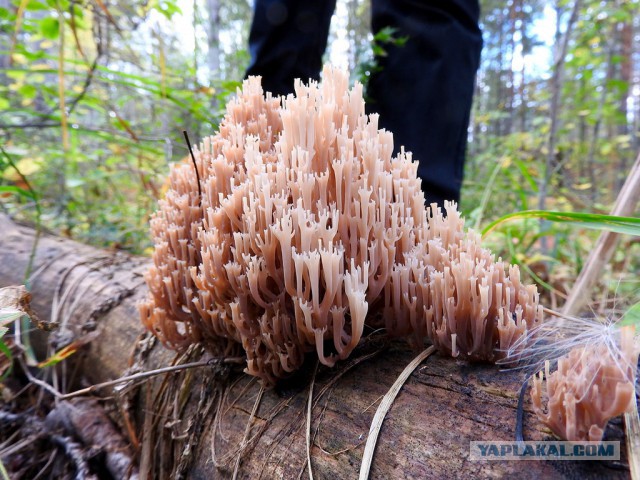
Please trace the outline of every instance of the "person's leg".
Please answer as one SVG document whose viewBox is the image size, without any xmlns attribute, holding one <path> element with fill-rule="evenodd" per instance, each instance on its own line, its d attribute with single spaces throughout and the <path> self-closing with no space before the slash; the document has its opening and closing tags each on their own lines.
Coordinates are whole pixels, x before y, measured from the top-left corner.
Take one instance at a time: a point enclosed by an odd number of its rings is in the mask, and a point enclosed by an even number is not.
<svg viewBox="0 0 640 480">
<path fill-rule="evenodd" d="M 463 171 L 468 125 L 476 72 L 479 64 L 482 38 L 478 23 L 479 17 L 478 0 L 372 0 L 372 29 L 374 33 L 388 26 L 396 28 L 398 36 L 409 36 L 405 46 L 386 46 L 388 56 L 380 58 L 381 71 L 371 77 L 367 95 L 374 101 L 367 106 L 367 111 L 380 113 L 380 126 L 393 132 L 396 152 L 403 145 L 419 163 L 418 171 L 428 203 L 434 201 L 442 205 L 444 200 L 459 200 Z"/>
<path fill-rule="evenodd" d="M 318 80 L 322 65 L 322 56 L 325 51 L 331 18 L 335 7 L 335 0 L 255 0 L 254 15 L 249 38 L 249 48 L 251 56 L 251 63 L 245 75 L 262 75 L 263 90 L 278 94 L 292 93 L 295 77 L 307 82 L 310 78 Z"/>
</svg>

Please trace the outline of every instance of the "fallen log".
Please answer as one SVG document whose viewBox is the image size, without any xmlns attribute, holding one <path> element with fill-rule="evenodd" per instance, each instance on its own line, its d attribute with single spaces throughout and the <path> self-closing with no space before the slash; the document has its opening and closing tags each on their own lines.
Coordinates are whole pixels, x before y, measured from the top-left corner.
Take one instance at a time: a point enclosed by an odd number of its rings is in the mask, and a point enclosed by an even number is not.
<svg viewBox="0 0 640 480">
<path fill-rule="evenodd" d="M 314 370 L 313 358 L 299 377 L 267 392 L 252 377 L 230 371 L 230 365 L 210 358 L 197 347 L 180 356 L 166 350 L 142 329 L 135 304 L 147 293 L 142 276 L 149 264 L 149 259 L 94 248 L 50 235 L 40 236 L 35 254 L 31 280 L 32 308 L 41 319 L 58 323 L 58 329 L 48 334 L 39 331 L 36 346 L 42 357 L 48 344 L 57 349 L 91 335 L 89 345 L 57 366 L 60 374 L 74 370 L 64 365 L 76 365 L 86 386 L 130 374 L 188 362 L 199 362 L 199 366 L 94 391 L 135 452 L 141 478 L 230 478 L 236 473 L 239 478 L 303 478 L 309 476 L 309 464 L 315 478 L 357 478 L 369 429 L 379 401 L 415 354 L 401 341 L 389 342 L 376 335 L 363 343 L 351 358 L 332 369 L 318 367 L 315 377 L 310 426 L 311 448 L 307 459 L 306 418 L 310 380 Z M 518 393 L 524 379 L 522 371 L 501 372 L 494 366 L 472 364 L 432 355 L 417 368 L 399 393 L 382 426 L 369 478 L 496 478 L 512 475 L 523 478 L 629 478 L 621 421 L 611 422 L 604 439 L 621 442 L 621 461 L 473 461 L 469 459 L 470 441 L 514 441 Z M 22 284 L 35 237 L 33 229 L 13 223 L 9 218 L 0 214 L 0 287 Z M 528 440 L 551 440 L 550 433 L 535 418 L 528 400 L 525 404 L 524 437 Z"/>
</svg>

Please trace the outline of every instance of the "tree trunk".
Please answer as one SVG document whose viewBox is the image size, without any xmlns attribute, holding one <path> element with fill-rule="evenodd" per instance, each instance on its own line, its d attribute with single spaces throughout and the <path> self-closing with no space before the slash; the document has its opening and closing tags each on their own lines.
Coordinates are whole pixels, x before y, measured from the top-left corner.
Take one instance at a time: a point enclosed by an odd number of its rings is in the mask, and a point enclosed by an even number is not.
<svg viewBox="0 0 640 480">
<path fill-rule="evenodd" d="M 162 375 L 115 391 L 104 389 L 96 393 L 106 399 L 103 403 L 121 427 L 137 455 L 141 478 L 228 478 L 237 467 L 239 478 L 307 478 L 308 474 L 305 434 L 309 373 L 261 395 L 258 382 L 244 374 L 228 373 L 220 364 Z M 495 366 L 471 364 L 433 355 L 417 368 L 400 392 L 386 418 L 379 437 L 370 478 L 546 478 L 627 478 L 626 453 L 622 451 L 622 466 L 608 462 L 534 461 L 469 461 L 469 441 L 509 441 L 514 439 L 517 398 L 523 379 L 522 371 L 499 372 Z M 93 329 L 98 332 L 81 362 L 78 352 L 60 365 L 75 358 L 83 376 L 91 383 L 117 378 L 130 368 L 148 370 L 176 363 L 176 357 L 143 332 L 135 305 L 147 292 L 142 276 L 150 260 L 116 252 L 102 251 L 67 240 L 43 234 L 38 243 L 31 286 L 33 308 L 43 321 L 52 317 L 60 323 L 60 329 L 49 336 L 61 346 Z M 312 413 L 310 461 L 315 478 L 357 478 L 368 430 L 380 399 L 415 355 L 403 341 L 386 342 L 365 341 L 351 358 L 332 369 L 320 367 L 315 378 Z M 0 287 L 21 284 L 34 239 L 33 229 L 17 225 L 0 214 L 0 224 L 3 234 L 0 244 Z M 525 407 L 524 435 L 527 440 L 551 439 L 548 432 L 536 419 L 527 400 Z M 619 421 L 607 431 L 608 440 L 623 440 Z M 197 361 L 203 355 L 194 349 L 179 360 Z M 256 400 L 260 398 L 251 426 L 247 424 Z M 237 461 L 237 447 L 243 444 L 241 460 Z M 215 463 L 212 459 L 212 445 L 215 449 Z"/>
<path fill-rule="evenodd" d="M 618 124 L 617 135 L 629 135 L 631 126 L 629 120 L 628 103 L 631 98 L 631 91 L 633 83 L 633 41 L 634 33 L 632 20 L 627 20 L 621 24 L 620 39 L 619 37 L 621 62 L 620 67 L 620 79 L 625 85 L 622 92 L 619 105 L 619 109 L 621 116 L 624 120 Z M 626 149 L 621 148 L 622 152 L 618 167 L 618 172 L 623 172 L 627 171 L 628 157 Z M 621 175 L 616 175 L 615 190 L 616 192 L 620 190 L 625 180 Z"/>
<path fill-rule="evenodd" d="M 220 40 L 219 36 L 220 28 L 220 0 L 207 0 L 208 26 L 207 30 L 208 40 L 208 56 L 207 58 L 210 78 L 218 78 L 220 75 Z"/>
</svg>

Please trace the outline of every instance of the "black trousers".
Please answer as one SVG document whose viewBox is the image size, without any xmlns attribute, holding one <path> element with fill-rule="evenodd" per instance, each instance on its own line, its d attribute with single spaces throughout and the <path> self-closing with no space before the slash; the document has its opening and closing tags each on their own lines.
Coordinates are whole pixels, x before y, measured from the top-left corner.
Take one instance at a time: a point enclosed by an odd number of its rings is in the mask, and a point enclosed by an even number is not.
<svg viewBox="0 0 640 480">
<path fill-rule="evenodd" d="M 476 72 L 479 66 L 482 38 L 479 26 L 479 0 L 372 0 L 372 30 L 374 34 L 388 26 L 396 28 L 398 36 L 409 36 L 404 46 L 385 45 L 387 56 L 377 59 L 382 69 L 370 78 L 367 93 L 372 100 L 367 106 L 367 111 L 380 113 L 380 127 L 393 132 L 396 153 L 402 145 L 420 162 L 418 171 L 428 203 L 459 199 L 463 175 L 466 141 Z M 335 0 L 256 0 L 249 42 L 251 62 L 246 75 L 262 75 L 264 90 L 279 94 L 292 93 L 294 79 L 318 79 L 326 46 L 330 22 L 335 6 Z"/>
</svg>

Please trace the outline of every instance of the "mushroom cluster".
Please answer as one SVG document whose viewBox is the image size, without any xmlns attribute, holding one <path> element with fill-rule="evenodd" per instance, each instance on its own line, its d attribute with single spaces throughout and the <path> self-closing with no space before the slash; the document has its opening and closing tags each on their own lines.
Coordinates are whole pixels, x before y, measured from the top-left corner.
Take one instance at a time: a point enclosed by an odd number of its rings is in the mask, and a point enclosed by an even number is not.
<svg viewBox="0 0 640 480">
<path fill-rule="evenodd" d="M 635 400 L 635 384 L 638 353 L 634 349 L 634 327 L 627 326 L 620 329 L 616 344 L 605 342 L 577 347 L 558 360 L 557 370 L 550 374 L 549 362 L 546 362 L 545 373 L 541 372 L 533 378 L 532 395 L 533 407 L 539 419 L 544 423 L 558 436 L 569 441 L 601 441 L 606 424 L 609 420 L 629 410 Z"/>
<path fill-rule="evenodd" d="M 326 366 L 348 357 L 360 340 L 366 327 L 385 328 L 389 335 L 406 337 L 417 348 L 428 339 L 446 354 L 491 362 L 542 318 L 536 287 L 521 284 L 518 268 L 495 260 L 473 231 L 465 232 L 456 204 L 446 203 L 446 217 L 435 204 L 426 208 L 416 163 L 405 150 L 393 157 L 393 134 L 378 128 L 378 115 L 365 115 L 361 84 L 349 89 L 347 75 L 326 66 L 322 82 L 296 83 L 294 94 L 282 98 L 263 94 L 259 78 L 248 78 L 229 105 L 217 134 L 205 139 L 195 151 L 198 176 L 192 164 L 184 162 L 172 167 L 169 190 L 150 224 L 155 245 L 154 265 L 145 277 L 151 293 L 140 309 L 142 321 L 166 346 L 178 350 L 198 341 L 219 355 L 241 345 L 247 357 L 246 371 L 270 384 L 301 367 L 305 353 L 313 351 Z"/>
</svg>

